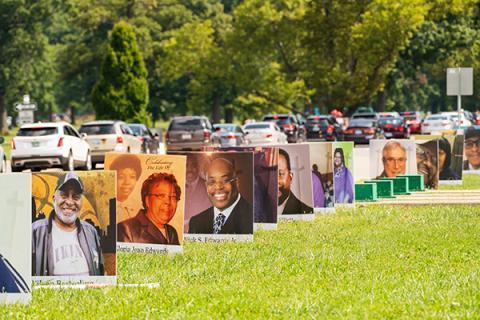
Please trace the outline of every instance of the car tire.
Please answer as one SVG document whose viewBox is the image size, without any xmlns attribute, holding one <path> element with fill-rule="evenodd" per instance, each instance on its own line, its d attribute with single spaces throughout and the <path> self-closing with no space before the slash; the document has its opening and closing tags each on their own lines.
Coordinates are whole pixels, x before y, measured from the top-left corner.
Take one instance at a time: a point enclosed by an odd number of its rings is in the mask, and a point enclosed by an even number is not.
<svg viewBox="0 0 480 320">
<path fill-rule="evenodd" d="M 25 169 L 22 167 L 13 167 L 12 165 L 12 172 L 21 172 Z"/>
<path fill-rule="evenodd" d="M 67 160 L 63 166 L 63 170 L 66 171 L 74 171 L 75 169 L 74 161 L 72 153 L 72 151 L 70 151 L 68 156 Z"/>
<path fill-rule="evenodd" d="M 83 167 L 81 168 L 84 170 L 88 171 L 92 170 L 93 164 L 91 160 L 91 156 L 89 151 L 87 154 L 87 160 L 86 158 L 85 163 Z"/>
</svg>

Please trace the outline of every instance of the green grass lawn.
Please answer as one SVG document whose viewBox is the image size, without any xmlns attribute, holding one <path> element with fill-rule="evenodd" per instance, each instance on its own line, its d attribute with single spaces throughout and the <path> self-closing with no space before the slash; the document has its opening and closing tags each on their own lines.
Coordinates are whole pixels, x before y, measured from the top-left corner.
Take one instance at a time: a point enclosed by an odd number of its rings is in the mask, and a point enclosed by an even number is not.
<svg viewBox="0 0 480 320">
<path fill-rule="evenodd" d="M 463 190 L 480 189 L 480 174 L 469 174 L 464 172 L 462 176 L 462 185 L 440 185 L 439 188 L 441 190 Z"/>
<path fill-rule="evenodd" d="M 81 290 L 67 289 L 38 289 L 33 291 L 33 302 L 28 306 L 12 306 L 0 307 L 0 319 L 13 318 L 87 319 L 100 318 L 190 318 L 194 319 L 255 318 L 469 318 L 480 318 L 480 207 L 460 206 L 444 207 L 370 207 L 337 210 L 337 214 L 318 216 L 314 222 L 281 222 L 278 230 L 257 232 L 253 243 L 204 244 L 190 243 L 185 245 L 183 254 L 173 256 L 138 254 L 119 254 L 119 283 L 161 282 L 161 288 L 110 288 Z"/>
</svg>

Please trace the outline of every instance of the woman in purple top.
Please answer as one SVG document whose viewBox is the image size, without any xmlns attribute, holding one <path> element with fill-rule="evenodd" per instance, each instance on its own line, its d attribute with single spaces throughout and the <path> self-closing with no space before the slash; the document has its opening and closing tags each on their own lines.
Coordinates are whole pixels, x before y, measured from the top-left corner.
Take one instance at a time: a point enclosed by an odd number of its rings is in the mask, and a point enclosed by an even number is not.
<svg viewBox="0 0 480 320">
<path fill-rule="evenodd" d="M 354 196 L 353 191 L 353 179 L 352 175 L 349 170 L 345 166 L 345 160 L 344 156 L 343 149 L 339 148 L 336 148 L 334 154 L 334 179 L 335 199 L 335 203 L 353 203 Z"/>
<path fill-rule="evenodd" d="M 314 207 L 317 208 L 321 208 L 325 207 L 325 193 L 323 184 L 321 174 L 318 170 L 318 166 L 315 164 L 313 164 L 312 169 L 312 183 L 313 193 Z"/>
</svg>

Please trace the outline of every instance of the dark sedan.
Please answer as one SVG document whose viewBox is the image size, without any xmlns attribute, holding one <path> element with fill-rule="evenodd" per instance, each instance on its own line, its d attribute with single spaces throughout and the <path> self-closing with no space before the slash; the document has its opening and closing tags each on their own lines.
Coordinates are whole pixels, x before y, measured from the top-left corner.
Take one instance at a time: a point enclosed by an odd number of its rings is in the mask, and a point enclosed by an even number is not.
<svg viewBox="0 0 480 320">
<path fill-rule="evenodd" d="M 367 119 L 352 119 L 348 127 L 344 132 L 344 137 L 345 141 L 352 141 L 355 143 L 359 144 L 361 143 L 368 144 L 371 139 L 381 138 L 383 135 L 382 129 L 378 125 L 377 120 Z"/>
<path fill-rule="evenodd" d="M 152 153 L 158 153 L 159 145 L 158 141 L 155 137 L 153 133 L 143 124 L 128 124 L 129 127 L 137 137 L 139 137 L 142 142 L 142 152 L 147 154 Z"/>
<path fill-rule="evenodd" d="M 306 130 L 307 128 L 307 139 L 311 140 L 320 139 L 324 140 L 331 141 L 343 140 L 343 130 L 340 124 L 336 120 L 333 116 L 327 115 L 319 115 L 315 116 L 309 116 L 307 119 Z"/>
<path fill-rule="evenodd" d="M 378 120 L 379 127 L 383 130 L 385 138 L 393 138 L 408 139 L 410 135 L 410 130 L 408 126 L 405 122 L 402 117 L 385 117 L 387 118 L 382 118 Z"/>
<path fill-rule="evenodd" d="M 245 134 L 243 130 L 239 125 L 228 123 L 224 124 L 213 124 L 214 131 L 214 135 L 218 136 L 220 143 L 222 147 L 235 146 L 242 146 L 246 143 L 245 138 Z"/>
</svg>

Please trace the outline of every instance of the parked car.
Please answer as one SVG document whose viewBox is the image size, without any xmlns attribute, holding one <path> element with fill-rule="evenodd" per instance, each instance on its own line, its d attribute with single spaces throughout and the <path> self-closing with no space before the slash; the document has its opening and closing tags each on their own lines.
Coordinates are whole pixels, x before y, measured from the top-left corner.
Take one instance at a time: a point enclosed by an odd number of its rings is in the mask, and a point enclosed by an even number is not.
<svg viewBox="0 0 480 320">
<path fill-rule="evenodd" d="M 155 137 L 154 133 L 152 133 L 144 124 L 137 123 L 133 124 L 128 124 L 128 127 L 133 131 L 134 135 L 140 139 L 142 143 L 142 152 L 148 154 L 152 153 L 156 154 L 158 153 L 159 145 L 158 141 Z"/>
<path fill-rule="evenodd" d="M 309 116 L 306 123 L 307 135 L 307 139 L 323 139 L 328 141 L 332 141 L 343 140 L 343 130 L 341 125 L 337 122 L 336 118 L 330 115 L 317 115 L 313 116 Z"/>
<path fill-rule="evenodd" d="M 235 146 L 242 146 L 246 144 L 245 135 L 244 131 L 239 125 L 228 123 L 224 124 L 214 124 L 213 126 L 214 130 L 214 134 L 220 139 L 220 143 L 222 147 Z"/>
<path fill-rule="evenodd" d="M 379 114 L 374 112 L 373 113 L 369 113 L 365 112 L 363 113 L 356 113 L 352 115 L 352 119 L 368 119 L 377 120 L 380 118 Z"/>
<path fill-rule="evenodd" d="M 468 127 L 472 125 L 473 125 L 473 116 L 470 116 L 469 111 L 468 113 L 465 111 L 461 111 L 460 114 L 460 121 L 459 125 L 463 127 Z M 459 114 L 456 110 L 451 112 L 442 112 L 439 114 L 443 115 L 447 115 L 451 117 L 455 125 L 459 124 L 458 123 L 458 118 Z"/>
<path fill-rule="evenodd" d="M 408 126 L 404 121 L 402 117 L 386 117 L 378 119 L 378 125 L 383 131 L 385 138 L 393 138 L 408 139 L 410 136 L 410 130 Z"/>
<path fill-rule="evenodd" d="M 243 129 L 245 133 L 245 139 L 247 140 L 249 145 L 263 145 L 280 144 L 284 144 L 288 143 L 286 134 L 273 122 L 259 122 L 255 123 L 251 123 L 244 125 Z"/>
<path fill-rule="evenodd" d="M 436 132 L 446 130 L 450 130 L 454 129 L 455 124 L 451 116 L 447 115 L 439 114 L 435 114 L 427 117 L 422 124 L 421 130 L 422 134 L 431 134 L 432 132 Z"/>
<path fill-rule="evenodd" d="M 137 138 L 127 124 L 122 121 L 104 120 L 83 123 L 79 129 L 80 133 L 87 135 L 85 139 L 90 146 L 92 155 L 92 166 L 94 169 L 97 163 L 104 163 L 105 153 L 112 151 L 134 153 L 141 153 L 142 149 L 142 143 L 139 138 Z"/>
<path fill-rule="evenodd" d="M 375 111 L 373 107 L 369 106 L 361 106 L 357 108 L 353 114 L 353 115 L 363 113 L 375 113 Z"/>
<path fill-rule="evenodd" d="M 398 112 L 394 111 L 392 112 L 379 112 L 378 115 L 379 113 L 379 118 L 394 117 L 396 118 L 401 116 L 400 115 Z"/>
<path fill-rule="evenodd" d="M 411 134 L 420 134 L 421 132 L 422 117 L 420 112 L 418 111 L 406 111 L 400 113 L 401 117 L 402 117 L 409 128 Z"/>
<path fill-rule="evenodd" d="M 203 116 L 181 116 L 179 117 L 174 117 L 169 125 L 166 135 L 166 143 L 167 151 L 192 150 L 201 150 L 206 147 L 215 146 L 219 146 L 220 142 L 217 136 L 213 135 L 213 127 L 207 117 Z"/>
<path fill-rule="evenodd" d="M 1 161 L 0 168 L 0 173 L 5 173 L 7 168 L 7 165 L 5 152 L 2 145 L 5 141 L 4 137 L 1 137 L 0 135 L 0 157 Z"/>
<path fill-rule="evenodd" d="M 288 142 L 293 143 L 301 142 L 306 140 L 306 130 L 305 126 L 301 123 L 295 115 L 291 114 L 276 114 L 272 115 L 267 115 L 263 117 L 262 121 L 267 122 L 272 122 L 276 123 L 279 128 L 287 135 Z"/>
<path fill-rule="evenodd" d="M 352 141 L 357 144 L 364 143 L 368 144 L 371 139 L 375 139 L 382 138 L 383 134 L 382 130 L 375 119 L 365 119 L 361 118 L 351 120 L 348 128 L 344 131 L 344 135 L 345 141 Z"/>
<path fill-rule="evenodd" d="M 27 168 L 34 170 L 55 167 L 61 167 L 67 171 L 72 171 L 78 168 L 89 170 L 92 168 L 92 157 L 89 144 L 85 141 L 85 136 L 80 134 L 74 127 L 65 122 L 57 122 L 53 123 L 43 123 L 25 124 L 21 126 L 16 135 L 11 142 L 11 162 L 12 172 L 17 172 L 22 171 Z"/>
</svg>

